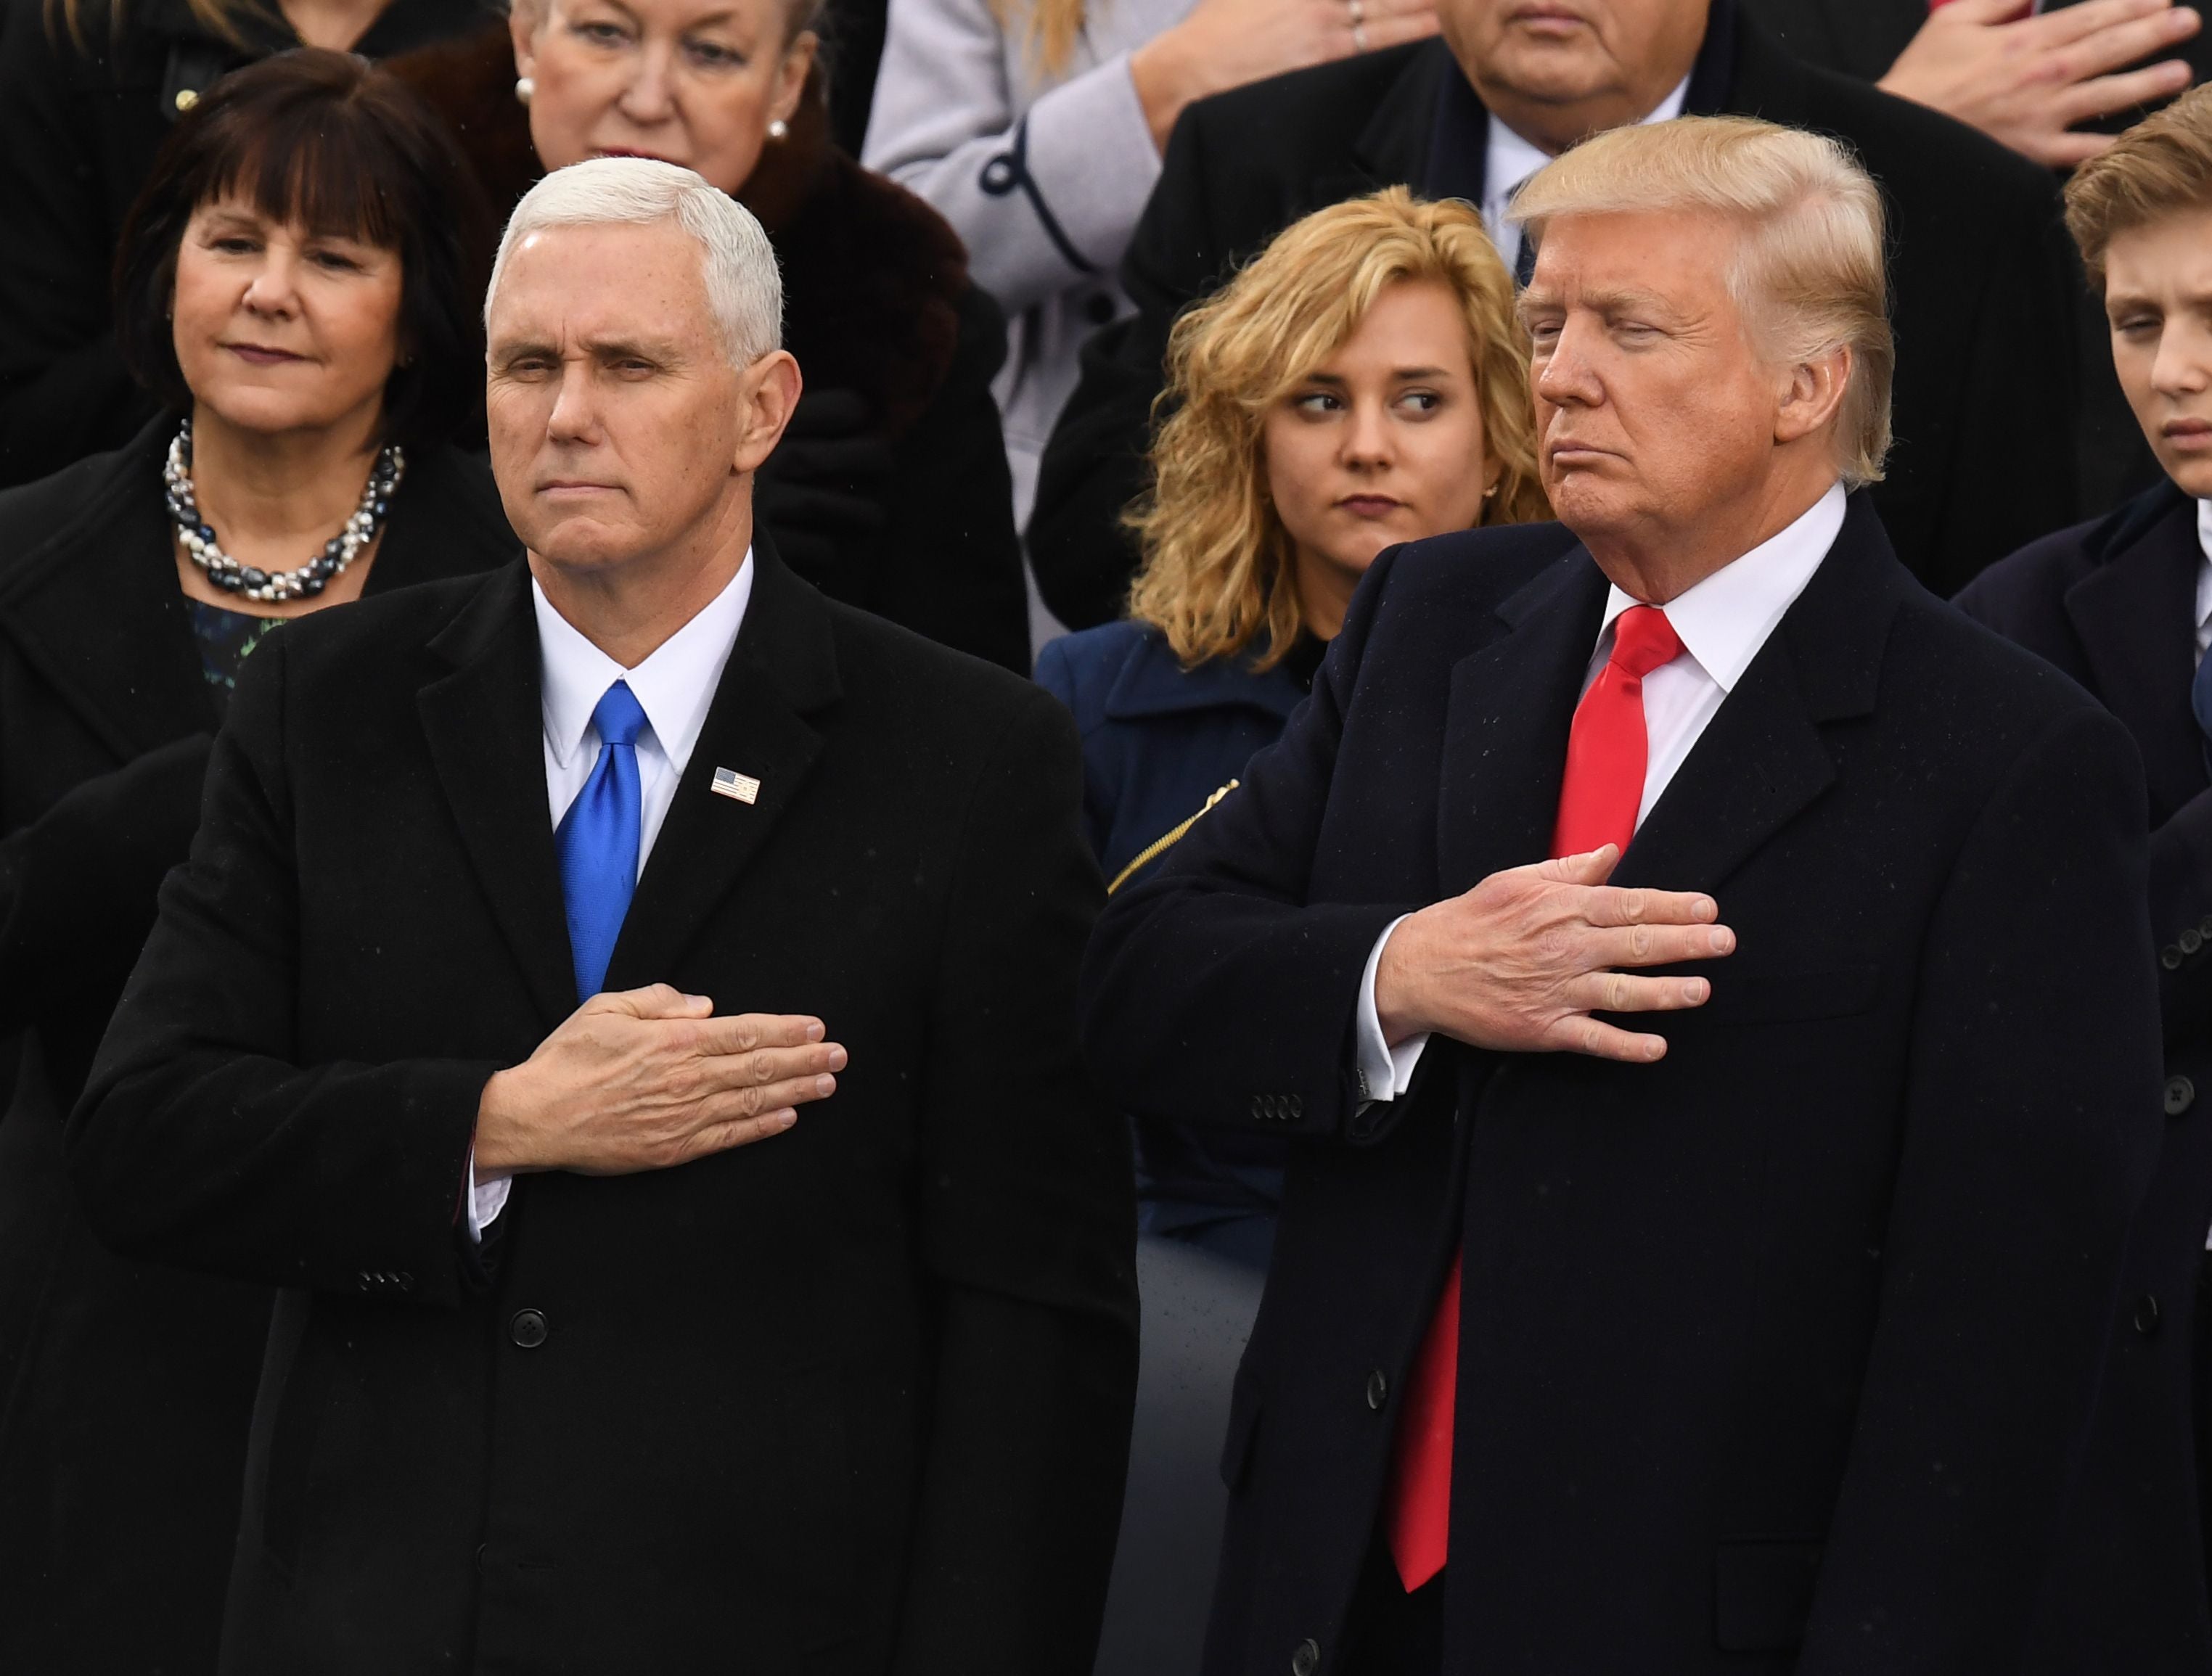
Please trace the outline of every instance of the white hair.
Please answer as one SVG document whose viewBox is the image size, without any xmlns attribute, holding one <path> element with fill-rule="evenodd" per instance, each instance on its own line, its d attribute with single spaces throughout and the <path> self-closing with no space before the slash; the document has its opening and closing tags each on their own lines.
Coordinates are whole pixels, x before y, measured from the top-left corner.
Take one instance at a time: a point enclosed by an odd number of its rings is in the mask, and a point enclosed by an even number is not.
<svg viewBox="0 0 2212 1676">
<path fill-rule="evenodd" d="M 533 233 L 553 227 L 675 222 L 701 245 L 705 291 L 732 362 L 742 368 L 781 345 L 782 288 L 775 251 L 760 223 L 748 210 L 689 168 L 652 159 L 609 157 L 581 161 L 548 173 L 522 197 L 507 223 L 491 272 L 485 301 L 486 325 L 509 257 L 518 243 Z"/>
</svg>

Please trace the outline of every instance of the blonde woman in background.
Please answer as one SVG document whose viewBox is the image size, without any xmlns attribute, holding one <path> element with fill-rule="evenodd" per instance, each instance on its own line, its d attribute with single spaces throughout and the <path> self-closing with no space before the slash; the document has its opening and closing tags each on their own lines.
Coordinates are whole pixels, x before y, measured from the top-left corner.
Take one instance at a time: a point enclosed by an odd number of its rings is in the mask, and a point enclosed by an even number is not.
<svg viewBox="0 0 2212 1676">
<path fill-rule="evenodd" d="M 1324 209 L 1287 228 L 1224 289 L 1178 321 L 1170 348 L 1169 416 L 1152 447 L 1155 490 L 1130 516 L 1145 552 L 1127 621 L 1069 635 L 1043 648 L 1037 678 L 1070 707 L 1084 738 L 1089 835 L 1109 881 L 1136 874 L 1277 736 L 1307 692 L 1365 570 L 1389 545 L 1479 525 L 1545 520 L 1551 513 L 1538 481 L 1525 336 L 1513 312 L 1513 283 L 1474 210 L 1459 202 L 1420 203 L 1401 187 Z M 1139 1122 L 1141 1227 L 1264 1266 L 1280 1186 L 1280 1143 Z"/>
<path fill-rule="evenodd" d="M 1160 159 L 1180 112 L 1196 99 L 1304 67 L 1411 41 L 1436 32 L 1430 0 L 893 0 L 862 161 L 921 196 L 951 222 L 969 249 L 973 278 L 997 298 L 1010 320 L 1009 356 L 997 384 L 1019 524 L 1026 524 L 1040 452 L 1077 378 L 1077 352 L 1085 335 L 1129 311 L 1115 271 L 1160 169 Z"/>
</svg>

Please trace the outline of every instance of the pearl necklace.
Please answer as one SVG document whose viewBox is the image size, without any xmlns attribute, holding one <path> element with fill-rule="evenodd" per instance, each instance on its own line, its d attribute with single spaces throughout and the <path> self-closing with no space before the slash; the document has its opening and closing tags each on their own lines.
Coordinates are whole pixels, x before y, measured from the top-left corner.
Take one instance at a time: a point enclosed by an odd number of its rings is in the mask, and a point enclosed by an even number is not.
<svg viewBox="0 0 2212 1676">
<path fill-rule="evenodd" d="M 187 417 L 169 447 L 163 472 L 168 512 L 186 554 L 216 587 L 257 602 L 278 603 L 316 596 L 375 539 L 404 472 L 404 452 L 396 444 L 387 444 L 379 452 L 357 507 L 338 534 L 325 543 L 321 552 L 297 570 L 271 573 L 239 563 L 220 549 L 215 531 L 199 513 L 191 478 L 191 424 Z"/>
</svg>

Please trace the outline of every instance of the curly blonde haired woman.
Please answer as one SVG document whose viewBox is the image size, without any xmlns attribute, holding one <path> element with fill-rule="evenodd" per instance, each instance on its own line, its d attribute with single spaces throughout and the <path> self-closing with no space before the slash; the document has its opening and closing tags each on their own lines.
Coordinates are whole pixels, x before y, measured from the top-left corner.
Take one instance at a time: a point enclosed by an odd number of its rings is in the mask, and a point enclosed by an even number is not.
<svg viewBox="0 0 2212 1676">
<path fill-rule="evenodd" d="M 1513 313 L 1513 283 L 1474 210 L 1458 202 L 1424 203 L 1395 188 L 1321 210 L 1288 228 L 1219 293 L 1182 318 L 1170 343 L 1167 416 L 1152 448 L 1155 489 L 1130 515 L 1146 555 L 1126 620 L 1061 638 L 1043 648 L 1037 677 L 1073 710 L 1084 738 L 1089 834 L 1109 880 L 1134 872 L 1276 736 L 1306 692 L 1364 571 L 1389 545 L 1478 525 L 1548 519 L 1537 472 L 1525 337 Z M 1144 1228 L 1264 1264 L 1279 1185 L 1279 1145 L 1140 1124 L 1138 1139 Z"/>
</svg>

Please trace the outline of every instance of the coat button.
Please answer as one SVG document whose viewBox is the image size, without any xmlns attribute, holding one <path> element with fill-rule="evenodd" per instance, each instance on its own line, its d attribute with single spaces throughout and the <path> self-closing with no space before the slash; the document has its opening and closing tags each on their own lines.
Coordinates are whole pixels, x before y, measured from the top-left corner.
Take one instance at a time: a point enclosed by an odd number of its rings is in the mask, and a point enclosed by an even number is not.
<svg viewBox="0 0 2212 1676">
<path fill-rule="evenodd" d="M 1085 315 L 1092 325 L 1103 326 L 1115 319 L 1115 306 L 1112 297 L 1100 292 L 1087 298 L 1083 305 Z"/>
<path fill-rule="evenodd" d="M 2176 938 L 2177 944 L 2185 956 L 2194 955 L 2201 950 L 2204 942 L 2203 935 L 2193 926 L 2182 931 Z"/>
<path fill-rule="evenodd" d="M 546 1318 L 542 1312 L 533 1309 L 526 1309 L 516 1313 L 510 1321 L 510 1336 L 514 1345 L 525 1349 L 533 1349 L 544 1345 L 549 1333 Z"/>
<path fill-rule="evenodd" d="M 2160 1306 L 2155 1296 L 2146 1293 L 2136 1301 L 2133 1319 L 2136 1328 L 2139 1333 L 2148 1336 L 2154 1333 L 2158 1328 L 2160 1315 Z"/>
<path fill-rule="evenodd" d="M 2163 1091 L 2163 1104 L 2165 1114 L 2170 1117 L 2179 1116 L 2187 1111 L 2194 1102 L 2194 1084 L 2187 1076 L 2177 1074 L 2166 1080 Z"/>
<path fill-rule="evenodd" d="M 1251 1114 L 1255 1120 L 1263 1120 L 1266 1115 L 1264 1096 L 1254 1095 L 1251 1103 Z"/>
<path fill-rule="evenodd" d="M 2177 970 L 2182 963 L 2184 956 L 2180 949 L 2175 946 L 2170 946 L 2161 951 L 2160 957 L 2161 967 L 2169 971 Z"/>
<path fill-rule="evenodd" d="M 1380 1411 L 1384 1406 L 1389 1389 L 1389 1382 L 1385 1373 L 1379 1369 L 1370 1372 L 1365 1388 L 1366 1401 L 1371 1411 Z"/>
<path fill-rule="evenodd" d="M 2212 938 L 2212 914 L 2209 914 L 2199 923 L 2198 929 L 2200 933 L 2208 938 Z"/>
<path fill-rule="evenodd" d="M 1294 1120 L 1302 1117 L 1303 1108 L 1301 1096 L 1291 1095 L 1289 1099 L 1290 1115 Z"/>
<path fill-rule="evenodd" d="M 1291 1662 L 1291 1676 L 1311 1676 L 1320 1662 L 1320 1650 L 1316 1641 L 1309 1638 L 1301 1642 L 1294 1651 Z"/>
</svg>

